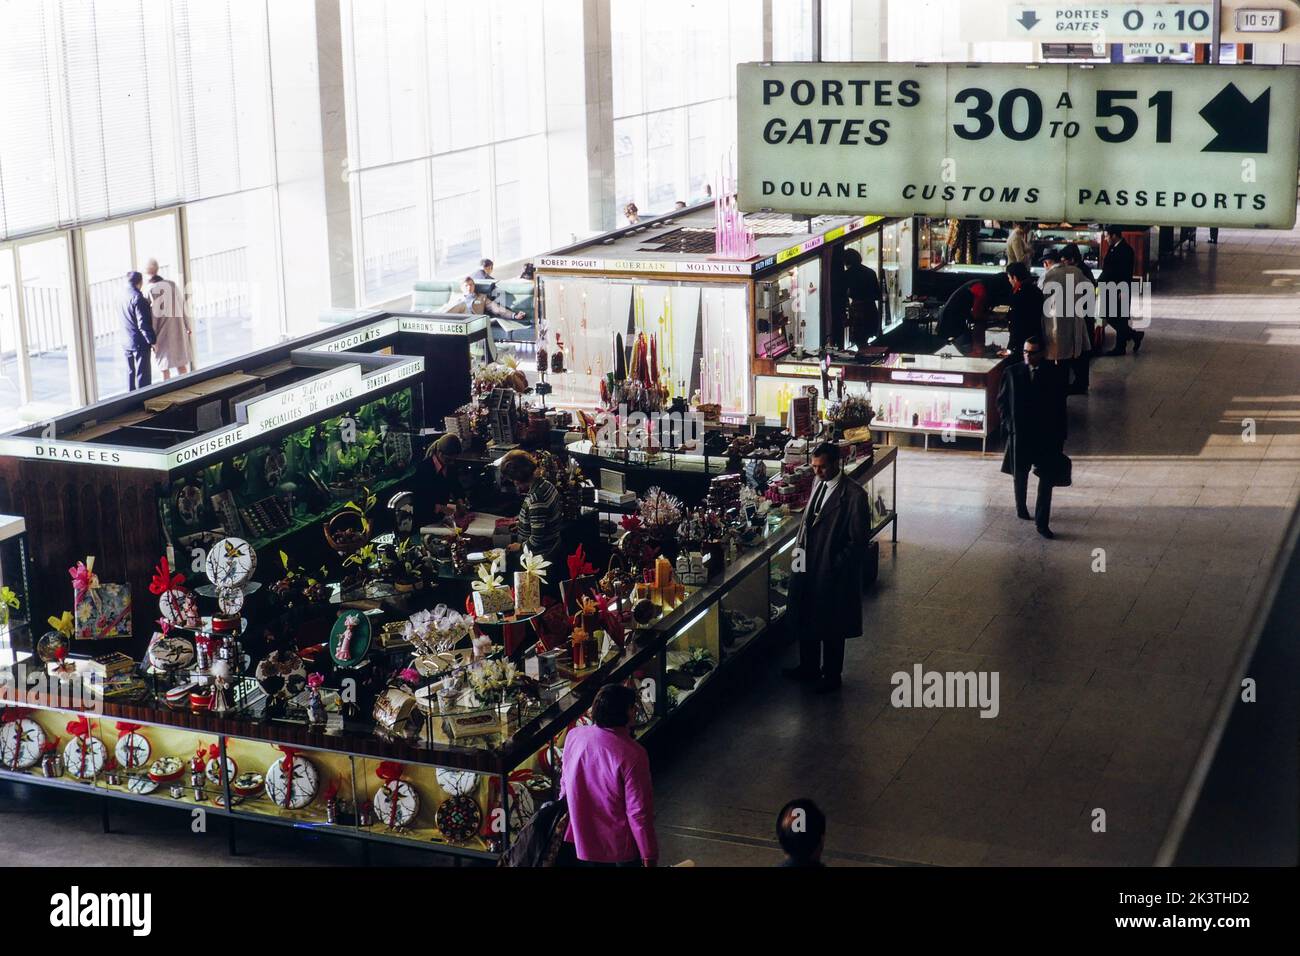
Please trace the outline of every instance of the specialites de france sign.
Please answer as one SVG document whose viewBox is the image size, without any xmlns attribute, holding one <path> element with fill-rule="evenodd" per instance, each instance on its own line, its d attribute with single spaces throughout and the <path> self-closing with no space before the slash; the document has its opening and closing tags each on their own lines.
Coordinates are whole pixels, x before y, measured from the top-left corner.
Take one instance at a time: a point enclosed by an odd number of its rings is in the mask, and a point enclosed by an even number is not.
<svg viewBox="0 0 1300 956">
<path fill-rule="evenodd" d="M 743 64 L 738 67 L 739 205 L 745 211 L 768 209 L 811 215 L 869 210 L 880 214 L 1175 225 L 1289 228 L 1295 224 L 1300 137 L 1300 68 L 1234 65 L 1013 65 L 831 63 L 823 64 Z"/>
</svg>

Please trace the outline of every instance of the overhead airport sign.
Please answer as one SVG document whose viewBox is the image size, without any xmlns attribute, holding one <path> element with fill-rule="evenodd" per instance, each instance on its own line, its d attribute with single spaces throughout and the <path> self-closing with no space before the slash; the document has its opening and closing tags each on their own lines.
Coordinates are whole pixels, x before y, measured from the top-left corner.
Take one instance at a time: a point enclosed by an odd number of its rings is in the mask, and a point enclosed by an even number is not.
<svg viewBox="0 0 1300 956">
<path fill-rule="evenodd" d="M 1120 42 L 1133 38 L 1208 39 L 1211 35 L 1213 3 L 1135 3 L 1113 4 L 1064 3 L 1053 4 L 1014 5 L 1008 8 L 1010 23 L 1007 38 L 1036 40 L 1042 42 L 1081 42 L 1086 39 L 1103 38 L 1103 42 Z"/>
<path fill-rule="evenodd" d="M 832 214 L 865 205 L 882 214 L 1085 222 L 1128 222 L 1170 225 L 1290 228 L 1296 219 L 1296 181 L 1300 147 L 1300 70 L 1290 67 L 1173 64 L 1082 66 L 1072 65 L 826 64 L 742 64 L 738 69 L 739 206 L 746 211 L 769 209 L 808 215 Z"/>
</svg>

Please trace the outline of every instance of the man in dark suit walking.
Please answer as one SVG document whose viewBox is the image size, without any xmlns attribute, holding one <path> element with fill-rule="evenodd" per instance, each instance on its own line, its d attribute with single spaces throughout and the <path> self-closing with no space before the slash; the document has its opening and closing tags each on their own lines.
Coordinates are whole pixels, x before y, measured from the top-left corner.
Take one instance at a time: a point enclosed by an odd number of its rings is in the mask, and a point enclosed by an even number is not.
<svg viewBox="0 0 1300 956">
<path fill-rule="evenodd" d="M 1043 344 L 1037 336 L 1031 336 L 1024 344 L 1024 362 L 1005 368 L 998 396 L 998 403 L 1007 442 L 1001 472 L 1013 475 L 1017 516 L 1028 521 L 1027 494 L 1029 473 L 1036 467 L 1039 478 L 1034 518 L 1039 535 L 1049 539 L 1055 537 L 1049 526 L 1052 490 L 1056 484 L 1063 483 L 1065 462 L 1063 448 L 1066 437 L 1066 392 L 1063 368 L 1046 362 L 1042 358 Z"/>
<path fill-rule="evenodd" d="M 1109 356 L 1126 355 L 1128 341 L 1133 340 L 1135 356 L 1140 350 L 1145 333 L 1131 329 L 1128 294 L 1120 295 L 1113 291 L 1120 283 L 1126 287 L 1134 280 L 1135 256 L 1133 248 L 1124 240 L 1121 227 L 1113 224 L 1105 229 L 1110 243 L 1103 263 L 1099 280 L 1102 285 L 1100 300 L 1106 304 L 1106 322 L 1116 330 L 1116 342 L 1114 348 L 1105 354 Z"/>
<path fill-rule="evenodd" d="M 148 300 L 142 291 L 143 276 L 138 271 L 132 271 L 127 274 L 128 285 L 120 310 L 128 375 L 128 391 L 151 385 L 151 351 L 156 339 L 152 321 L 152 310 Z"/>
<path fill-rule="evenodd" d="M 818 681 L 818 692 L 834 691 L 840 687 L 846 639 L 862 635 L 862 583 L 863 563 L 869 539 L 870 509 L 865 489 L 842 473 L 838 446 L 823 442 L 813 450 L 812 465 L 816 478 L 811 498 L 802 518 L 792 561 L 790 614 L 800 632 L 800 665 L 784 670 L 787 677 L 803 681 Z"/>
</svg>

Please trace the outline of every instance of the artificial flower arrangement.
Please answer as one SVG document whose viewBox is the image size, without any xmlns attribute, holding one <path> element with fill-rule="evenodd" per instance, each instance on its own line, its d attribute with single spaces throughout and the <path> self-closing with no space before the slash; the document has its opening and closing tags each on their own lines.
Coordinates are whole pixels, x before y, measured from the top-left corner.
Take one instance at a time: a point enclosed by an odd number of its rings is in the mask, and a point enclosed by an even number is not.
<svg viewBox="0 0 1300 956">
<path fill-rule="evenodd" d="M 652 486 L 646 492 L 638 507 L 639 515 L 647 528 L 656 530 L 671 529 L 682 519 L 682 503 L 680 499 L 656 486 Z"/>
<path fill-rule="evenodd" d="M 4 627 L 8 625 L 11 610 L 19 610 L 21 606 L 20 600 L 15 592 L 7 586 L 2 586 L 0 589 L 0 627 Z"/>
<path fill-rule="evenodd" d="M 868 398 L 850 394 L 839 401 L 831 404 L 827 411 L 827 419 L 837 434 L 842 436 L 848 430 L 867 426 L 874 420 L 874 411 Z"/>
<path fill-rule="evenodd" d="M 525 545 L 523 549 L 520 562 L 522 570 L 514 572 L 515 610 L 516 615 L 527 615 L 541 611 L 541 583 L 546 577 L 546 570 L 551 564 L 543 555 L 535 554 Z"/>
<path fill-rule="evenodd" d="M 510 613 L 514 608 L 514 596 L 509 588 L 504 586 L 504 555 L 489 562 L 482 562 L 477 567 L 477 580 L 472 582 L 472 605 L 475 614 L 480 617 L 492 616 L 501 613 Z"/>
<path fill-rule="evenodd" d="M 501 361 L 476 364 L 472 371 L 472 394 L 476 397 L 483 397 L 496 388 L 510 388 L 521 394 L 528 390 L 527 376 L 518 368 L 513 355 L 506 355 Z"/>
<path fill-rule="evenodd" d="M 483 660 L 468 671 L 468 684 L 481 705 L 488 706 L 500 704 L 520 690 L 523 683 L 523 675 L 512 662 L 500 658 Z"/>
<path fill-rule="evenodd" d="M 445 653 L 453 649 L 464 640 L 473 635 L 473 618 L 453 610 L 443 603 L 433 609 L 418 611 L 410 616 L 402 634 L 421 654 L 432 655 Z"/>
<path fill-rule="evenodd" d="M 328 575 L 327 569 L 323 565 L 314 576 L 307 573 L 300 567 L 292 564 L 288 554 L 281 549 L 279 555 L 285 574 L 270 586 L 270 593 L 285 606 L 292 607 L 301 604 L 319 604 L 328 601 L 328 593 L 323 582 Z"/>
</svg>

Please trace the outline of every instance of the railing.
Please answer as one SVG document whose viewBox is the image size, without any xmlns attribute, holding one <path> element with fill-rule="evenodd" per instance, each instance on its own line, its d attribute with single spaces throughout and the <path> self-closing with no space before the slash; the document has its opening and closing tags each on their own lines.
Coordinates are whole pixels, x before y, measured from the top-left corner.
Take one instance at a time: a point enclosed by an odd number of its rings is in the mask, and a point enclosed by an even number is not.
<svg viewBox="0 0 1300 956">
<path fill-rule="evenodd" d="M 410 286 L 419 276 L 419 252 L 417 239 L 420 228 L 417 206 L 412 205 L 368 216 L 362 216 L 362 246 L 366 289 L 371 290 L 383 290 L 400 284 Z"/>
</svg>

